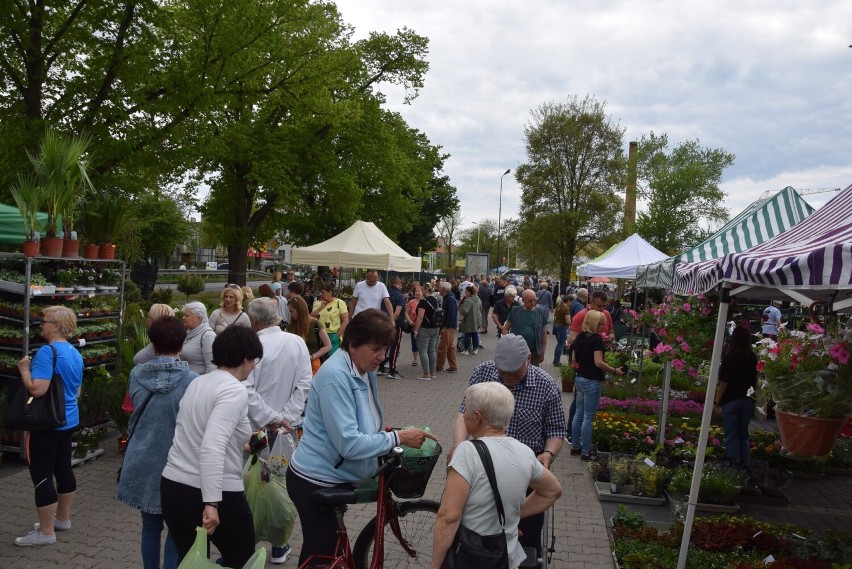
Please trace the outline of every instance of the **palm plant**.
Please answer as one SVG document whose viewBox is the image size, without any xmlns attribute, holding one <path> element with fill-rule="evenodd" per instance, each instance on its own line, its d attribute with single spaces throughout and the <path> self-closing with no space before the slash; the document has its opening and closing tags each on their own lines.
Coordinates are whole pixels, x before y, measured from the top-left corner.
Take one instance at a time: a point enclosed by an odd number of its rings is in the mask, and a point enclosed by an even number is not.
<svg viewBox="0 0 852 569">
<path fill-rule="evenodd" d="M 43 191 L 47 213 L 46 232 L 49 237 L 56 237 L 60 215 L 62 218 L 62 227 L 68 236 L 73 229 L 73 223 L 77 206 L 87 191 L 93 188 L 87 172 L 88 163 L 83 157 L 91 143 L 87 136 L 76 136 L 67 138 L 52 130 L 48 130 L 43 138 L 37 155 L 28 153 L 35 177 Z"/>
<path fill-rule="evenodd" d="M 41 188 L 35 181 L 32 175 L 21 173 L 18 176 L 18 182 L 10 187 L 10 192 L 21 214 L 23 222 L 25 235 L 27 241 L 34 241 L 36 231 L 41 231 L 42 227 L 38 217 L 38 213 L 44 202 L 44 195 Z"/>
</svg>

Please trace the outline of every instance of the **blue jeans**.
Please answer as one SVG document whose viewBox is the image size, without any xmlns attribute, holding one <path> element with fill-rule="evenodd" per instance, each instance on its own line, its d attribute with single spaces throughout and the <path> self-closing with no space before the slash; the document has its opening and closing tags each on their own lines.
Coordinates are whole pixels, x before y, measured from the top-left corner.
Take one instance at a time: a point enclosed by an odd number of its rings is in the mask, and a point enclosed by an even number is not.
<svg viewBox="0 0 852 569">
<path fill-rule="evenodd" d="M 141 552 L 144 569 L 160 569 L 160 552 L 161 536 L 164 525 L 162 514 L 152 514 L 141 512 L 142 518 Z M 168 532 L 165 543 L 162 569 L 176 569 L 178 562 L 177 548 Z"/>
<path fill-rule="evenodd" d="M 553 362 L 555 366 L 561 364 L 561 358 L 563 354 L 564 347 L 568 337 L 569 328 L 561 325 L 554 325 L 553 329 L 556 340 Z"/>
<path fill-rule="evenodd" d="M 463 337 L 463 341 L 464 349 L 469 352 L 478 349 L 480 344 L 478 332 L 466 332 Z"/>
<path fill-rule="evenodd" d="M 735 460 L 742 464 L 746 464 L 749 459 L 749 424 L 754 412 L 754 400 L 747 397 L 728 402 L 722 406 L 723 416 L 724 443 L 726 454 L 730 459 Z"/>
<path fill-rule="evenodd" d="M 583 454 L 588 455 L 591 450 L 591 445 L 593 422 L 598 408 L 601 395 L 603 382 L 575 376 L 575 391 L 576 411 L 571 428 L 573 448 L 578 448 L 580 442 Z"/>
</svg>

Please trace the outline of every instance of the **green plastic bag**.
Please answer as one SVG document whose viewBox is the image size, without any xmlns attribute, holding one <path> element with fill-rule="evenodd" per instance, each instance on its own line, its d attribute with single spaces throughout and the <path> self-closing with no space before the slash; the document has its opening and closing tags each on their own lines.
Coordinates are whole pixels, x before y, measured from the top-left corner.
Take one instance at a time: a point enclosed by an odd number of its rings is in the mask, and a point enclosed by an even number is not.
<svg viewBox="0 0 852 569">
<path fill-rule="evenodd" d="M 178 569 L 221 569 L 222 566 L 212 562 L 207 558 L 208 540 L 207 533 L 203 527 L 197 527 L 195 542 L 180 564 Z M 242 569 L 264 569 L 266 562 L 266 548 L 259 548 L 252 556 L 243 567 Z"/>
<path fill-rule="evenodd" d="M 435 454 L 437 442 L 429 438 L 425 438 L 423 445 L 419 448 L 415 448 L 404 445 L 401 445 L 404 451 L 403 456 L 406 457 L 430 457 Z M 419 427 L 407 426 L 402 429 L 419 428 L 425 432 L 432 433 L 431 429 L 428 427 Z"/>
<path fill-rule="evenodd" d="M 256 541 L 269 541 L 273 546 L 282 547 L 287 544 L 292 533 L 296 519 L 298 515 L 296 508 L 288 494 L 285 477 L 272 473 L 262 460 L 248 460 L 244 468 L 244 475 L 245 495 L 253 515 Z"/>
</svg>

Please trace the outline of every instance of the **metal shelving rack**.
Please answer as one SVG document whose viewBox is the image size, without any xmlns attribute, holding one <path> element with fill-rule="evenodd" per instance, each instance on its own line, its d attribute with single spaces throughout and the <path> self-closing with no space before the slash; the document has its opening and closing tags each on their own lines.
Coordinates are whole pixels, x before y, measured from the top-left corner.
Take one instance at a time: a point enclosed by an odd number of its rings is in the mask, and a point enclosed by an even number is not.
<svg viewBox="0 0 852 569">
<path fill-rule="evenodd" d="M 115 336 L 77 342 L 77 346 L 115 343 L 117 357 L 122 327 L 122 317 L 124 305 L 124 282 L 126 275 L 126 263 L 121 260 L 111 260 L 58 257 L 26 257 L 21 254 L 0 253 L 0 262 L 18 261 L 23 263 L 25 281 L 23 285 L 0 280 L 0 298 L 23 298 L 23 313 L 20 318 L 0 313 L 0 321 L 11 322 L 23 326 L 21 345 L 0 345 L 0 350 L 17 352 L 23 355 L 29 353 L 30 349 L 42 346 L 45 343 L 30 343 L 31 325 L 40 324 L 41 317 L 31 317 L 31 306 L 33 298 L 50 298 L 57 304 L 86 297 L 103 296 L 117 296 L 119 300 L 117 312 L 91 315 L 77 313 L 78 321 L 117 320 L 117 328 Z M 121 282 L 116 291 L 70 292 L 56 292 L 44 294 L 36 294 L 32 289 L 33 264 L 56 262 L 66 265 L 71 264 L 78 266 L 96 264 L 120 266 L 121 272 Z M 20 445 L 0 443 L 0 452 L 7 451 L 23 453 L 26 433 L 22 433 Z M 0 378 L 5 382 L 18 380 L 21 376 L 0 372 Z M 85 365 L 87 370 L 102 364 Z"/>
</svg>

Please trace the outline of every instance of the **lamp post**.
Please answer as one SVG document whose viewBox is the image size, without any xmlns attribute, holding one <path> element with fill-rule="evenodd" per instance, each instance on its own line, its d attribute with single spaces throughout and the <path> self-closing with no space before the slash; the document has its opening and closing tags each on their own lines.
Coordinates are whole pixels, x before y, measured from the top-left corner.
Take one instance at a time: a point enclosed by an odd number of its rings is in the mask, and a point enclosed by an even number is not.
<svg viewBox="0 0 852 569">
<path fill-rule="evenodd" d="M 498 203 L 498 225 L 497 248 L 498 255 L 497 264 L 498 269 L 500 265 L 500 260 L 499 258 L 501 250 L 500 244 L 501 234 L 501 222 L 502 200 L 502 195 L 503 177 L 509 174 L 511 170 L 507 169 L 502 175 L 500 179 L 500 191 Z"/>
</svg>

